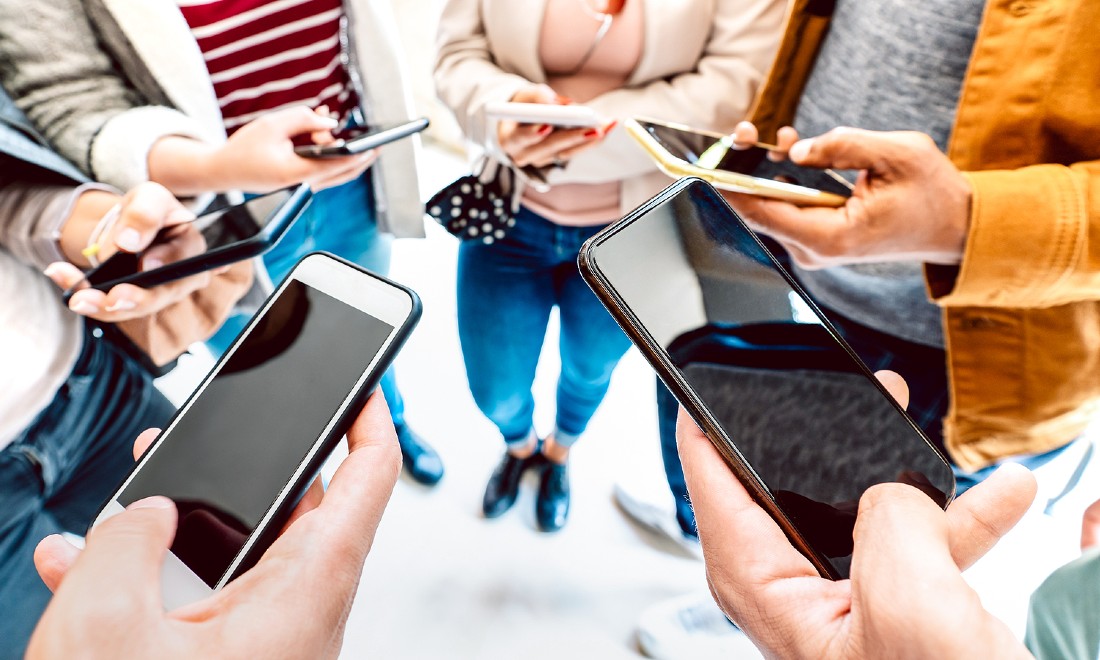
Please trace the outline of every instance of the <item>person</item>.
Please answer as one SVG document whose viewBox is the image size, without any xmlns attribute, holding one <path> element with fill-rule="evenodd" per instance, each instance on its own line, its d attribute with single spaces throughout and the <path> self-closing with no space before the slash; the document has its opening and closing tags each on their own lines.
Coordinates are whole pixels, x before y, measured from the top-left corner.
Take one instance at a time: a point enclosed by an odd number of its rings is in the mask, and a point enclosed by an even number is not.
<svg viewBox="0 0 1100 660">
<path fill-rule="evenodd" d="M 18 104 L 58 150 L 92 177 L 124 189 L 146 179 L 162 184 L 179 196 L 194 196 L 193 207 L 202 207 L 214 193 L 261 193 L 305 181 L 318 189 L 309 207 L 263 262 L 270 277 L 279 282 L 306 253 L 324 249 L 382 274 L 388 272 L 393 237 L 423 237 L 423 214 L 417 185 L 415 140 L 402 140 L 379 153 L 311 160 L 294 154 L 295 140 L 329 141 L 338 125 L 402 121 L 411 116 L 389 4 L 378 0 L 248 0 L 244 2 L 52 0 L 31 7 L 13 0 L 0 1 L 4 35 L 0 35 L 0 75 Z M 431 486 L 443 477 L 443 464 L 437 452 L 406 424 L 403 399 L 391 370 L 382 379 L 410 477 Z M 248 321 L 238 314 L 207 344 L 216 355 L 223 354 Z M 42 35 L 66 34 L 63 48 L 53 47 Z"/>
<path fill-rule="evenodd" d="M 401 469 L 400 450 L 384 399 L 374 394 L 347 433 L 349 452 L 324 491 L 316 484 L 297 507 L 288 526 L 255 566 L 209 598 L 170 612 L 164 612 L 160 599 L 160 568 L 176 529 L 176 510 L 171 500 L 157 496 L 136 502 L 92 531 L 82 552 L 58 535 L 44 538 L 35 551 L 35 562 L 42 579 L 56 593 L 32 637 L 26 657 L 33 660 L 72 657 L 120 658 L 273 657 L 334 657 L 340 653 L 346 622 L 375 533 Z M 141 434 L 134 446 L 135 457 L 155 439 L 156 431 Z"/>
<path fill-rule="evenodd" d="M 875 485 L 861 497 L 854 533 L 854 549 L 850 580 L 834 581 L 821 577 L 811 563 L 790 544 L 782 530 L 750 496 L 709 441 L 682 411 L 677 432 L 684 470 L 694 506 L 712 594 L 724 611 L 768 657 L 803 658 L 958 657 L 1030 658 L 1026 649 L 1003 622 L 988 613 L 960 573 L 983 555 L 1022 518 L 1036 495 L 1036 482 L 1027 469 L 1017 464 L 1006 464 L 943 510 L 922 492 L 912 486 L 896 483 Z"/>
<path fill-rule="evenodd" d="M 103 258 L 118 249 L 137 252 L 150 243 L 160 228 L 194 218 L 165 189 L 147 183 L 122 196 L 106 186 L 92 184 L 76 168 L 50 150 L 7 96 L 0 90 L 0 235 L 0 357 L 5 367 L 0 374 L 0 650 L 0 658 L 19 658 L 50 595 L 32 570 L 32 550 L 44 535 L 61 532 L 83 533 L 103 501 L 131 467 L 123 441 L 148 425 L 165 425 L 175 409 L 156 389 L 147 366 L 163 365 L 215 331 L 251 283 L 251 266 L 242 263 L 216 274 L 207 273 L 146 290 L 122 284 L 107 291 L 77 290 L 66 309 L 55 284 L 66 290 L 81 279 L 78 267 L 89 266 L 82 250 L 97 232 Z M 192 229 L 145 254 L 145 267 L 154 259 L 168 262 L 203 251 L 201 235 Z M 101 227 L 101 220 L 116 205 L 119 209 L 113 228 Z"/>
<path fill-rule="evenodd" d="M 644 114 L 717 130 L 729 130 L 743 117 L 773 50 L 785 3 L 777 0 L 721 0 L 717 2 L 550 0 L 531 5 L 500 0 L 451 0 L 445 4 L 439 27 L 435 78 L 438 94 L 454 113 L 468 139 L 492 159 L 517 173 L 515 225 L 505 234 L 460 244 L 457 287 L 459 334 L 471 391 L 480 410 L 498 427 L 507 449 L 487 484 L 482 510 L 487 517 L 501 516 L 514 504 L 522 473 L 533 466 L 543 470 L 535 509 L 539 529 L 553 532 L 566 524 L 569 508 L 567 458 L 607 391 L 613 369 L 630 343 L 580 277 L 575 263 L 582 242 L 663 187 L 666 180 L 614 122 L 595 128 L 564 129 L 488 119 L 484 110 L 491 102 L 583 103 L 611 121 Z M 559 308 L 561 372 L 558 383 L 554 430 L 540 441 L 533 427 L 532 384 L 551 310 Z"/>
<path fill-rule="evenodd" d="M 1100 149 L 1085 131 L 1097 93 L 1091 43 L 1072 28 L 1100 18 L 1094 3 L 1060 0 L 1037 6 L 970 1 L 919 3 L 841 0 L 828 12 L 825 3 L 795 2 L 775 61 L 745 126 L 737 128 L 737 142 L 774 142 L 798 164 L 864 172 L 857 181 L 851 202 L 839 210 L 801 208 L 732 194 L 728 198 L 750 225 L 780 242 L 791 258 L 793 273 L 859 355 L 872 369 L 893 368 L 911 382 L 911 416 L 954 462 L 961 490 L 974 484 L 1008 458 L 1036 467 L 1057 458 L 1084 431 L 1100 396 L 1100 376 L 1090 366 L 1100 358 L 1096 317 L 1098 306 L 1088 229 L 1100 216 L 1091 188 L 1097 176 Z M 1026 68 L 1000 66 L 1023 57 L 1032 64 Z M 794 146 L 799 136 L 822 136 Z M 1054 76 L 1068 66 L 1074 75 Z"/>
</svg>

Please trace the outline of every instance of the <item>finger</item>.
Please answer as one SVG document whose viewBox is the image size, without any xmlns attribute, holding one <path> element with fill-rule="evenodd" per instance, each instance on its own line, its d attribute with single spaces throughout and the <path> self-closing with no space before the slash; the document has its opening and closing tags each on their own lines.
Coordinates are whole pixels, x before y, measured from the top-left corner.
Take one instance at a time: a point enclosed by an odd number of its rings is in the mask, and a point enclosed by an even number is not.
<svg viewBox="0 0 1100 660">
<path fill-rule="evenodd" d="M 1081 549 L 1085 551 L 1100 544 L 1100 500 L 1087 507 L 1083 517 L 1082 524 Z"/>
<path fill-rule="evenodd" d="M 126 283 L 117 285 L 111 289 L 101 301 L 102 311 L 92 317 L 105 322 L 118 322 L 146 316 L 160 311 L 186 298 L 196 291 L 208 286 L 211 276 L 207 271 L 190 277 L 178 280 L 147 289 Z M 86 292 L 77 292 L 83 296 Z"/>
<path fill-rule="evenodd" d="M 552 88 L 545 84 L 539 84 L 537 85 L 529 85 L 516 92 L 510 100 L 513 102 L 532 103 L 555 104 L 558 102 L 558 96 Z"/>
<path fill-rule="evenodd" d="M 902 376 L 894 371 L 886 370 L 881 370 L 874 373 L 876 377 L 904 410 L 908 406 L 910 395 L 908 385 Z"/>
<path fill-rule="evenodd" d="M 744 589 L 745 585 L 763 585 L 786 578 L 820 576 L 814 566 L 793 547 L 777 523 L 755 502 L 716 449 L 681 407 L 677 425 L 678 446 L 706 560 L 708 576 L 725 611 L 743 614 L 753 608 L 753 595 Z"/>
<path fill-rule="evenodd" d="M 76 561 L 80 554 L 80 550 L 67 541 L 61 534 L 53 534 L 41 540 L 35 549 L 33 558 L 36 569 L 44 583 L 51 592 L 55 592 L 70 569 Z"/>
<path fill-rule="evenodd" d="M 603 142 L 606 137 L 606 132 L 599 137 L 585 142 L 575 147 L 565 149 L 559 152 L 557 158 L 562 161 L 570 161 L 578 155 L 599 145 Z"/>
<path fill-rule="evenodd" d="M 357 161 L 353 165 L 339 170 L 326 176 L 310 181 L 312 187 L 316 190 L 321 190 L 337 186 L 359 178 L 376 160 L 376 156 L 369 152 L 363 155 L 357 156 Z"/>
<path fill-rule="evenodd" d="M 503 121 L 498 140 L 503 150 L 514 158 L 514 155 L 542 141 L 553 133 L 553 127 L 547 124 L 518 124 L 512 121 L 507 126 Z"/>
<path fill-rule="evenodd" d="M 82 271 L 73 264 L 68 262 L 53 262 L 45 269 L 44 274 L 48 277 L 61 289 L 66 291 L 75 287 L 85 287 L 89 286 Z"/>
<path fill-rule="evenodd" d="M 106 295 L 104 292 L 89 288 L 85 288 L 73 294 L 68 303 L 68 306 L 70 310 L 80 315 L 102 320 L 100 317 L 106 304 Z"/>
<path fill-rule="evenodd" d="M 128 615 L 161 611 L 160 580 L 161 565 L 175 534 L 177 516 L 174 504 L 165 497 L 155 496 L 133 503 L 127 509 L 92 529 L 87 538 L 86 547 L 67 574 L 59 590 L 59 597 L 70 589 L 77 598 L 86 599 L 88 594 L 96 594 L 97 607 L 106 609 L 119 608 Z"/>
<path fill-rule="evenodd" d="M 133 455 L 135 460 L 139 459 L 148 449 L 160 433 L 162 429 L 154 428 L 150 428 L 139 434 L 135 441 L 133 448 Z"/>
<path fill-rule="evenodd" d="M 947 508 L 947 519 L 949 524 L 951 553 L 957 566 L 964 570 L 987 553 L 993 546 L 1019 522 L 1034 500 L 1037 489 L 1036 481 L 1028 469 L 1018 464 L 1007 463 L 994 472 L 990 477 L 970 489 Z"/>
<path fill-rule="evenodd" d="M 785 126 L 779 129 L 777 133 L 776 142 L 777 149 L 768 151 L 768 158 L 774 162 L 779 162 L 787 159 L 789 150 L 798 140 L 799 134 L 793 127 Z"/>
<path fill-rule="evenodd" d="M 320 477 L 316 477 L 292 512 L 287 522 L 280 533 L 285 532 L 293 523 L 304 515 L 314 510 L 323 502 L 324 488 Z"/>
<path fill-rule="evenodd" d="M 539 166 L 544 166 L 557 160 L 561 152 L 597 140 L 603 136 L 598 129 L 576 128 L 578 129 L 564 129 L 556 131 L 540 141 L 520 151 L 514 159 L 518 163 L 522 162 Z"/>
<path fill-rule="evenodd" d="M 110 243 L 118 248 L 127 252 L 137 252 L 148 246 L 154 239 L 158 231 L 165 226 L 193 220 L 196 216 L 188 210 L 164 187 L 154 183 L 145 183 L 137 187 L 124 196 L 119 217 L 111 233 Z"/>
<path fill-rule="evenodd" d="M 163 243 L 159 243 L 151 247 L 143 253 L 141 261 L 141 271 L 149 271 L 157 269 L 168 263 L 172 263 L 203 254 L 206 250 L 207 245 L 204 237 L 192 224 L 170 230 L 170 237 Z"/>
<path fill-rule="evenodd" d="M 338 126 L 338 122 L 330 117 L 320 115 L 304 105 L 269 112 L 255 121 L 262 121 L 271 130 L 281 137 L 291 138 L 300 134 L 335 130 Z"/>
<path fill-rule="evenodd" d="M 882 173 L 890 171 L 892 167 L 913 150 L 915 136 L 907 133 L 883 132 L 841 127 L 817 137 L 801 140 L 790 146 L 789 157 L 796 164 L 809 167 L 842 169 L 871 170 Z"/>
<path fill-rule="evenodd" d="M 742 121 L 737 124 L 733 132 L 734 140 L 733 147 L 736 149 L 747 149 L 753 147 L 759 140 L 759 133 L 754 124 L 748 121 Z"/>
<path fill-rule="evenodd" d="M 849 228 L 857 225 L 850 218 L 851 214 L 862 208 L 862 202 L 856 198 L 849 199 L 843 207 L 799 207 L 784 201 L 758 197 L 750 201 L 737 201 L 737 209 L 743 220 L 753 229 L 767 234 L 783 243 L 793 243 L 815 254 L 826 264 L 831 259 L 846 258 L 850 260 L 859 257 L 864 248 L 857 240 L 856 232 Z"/>
</svg>

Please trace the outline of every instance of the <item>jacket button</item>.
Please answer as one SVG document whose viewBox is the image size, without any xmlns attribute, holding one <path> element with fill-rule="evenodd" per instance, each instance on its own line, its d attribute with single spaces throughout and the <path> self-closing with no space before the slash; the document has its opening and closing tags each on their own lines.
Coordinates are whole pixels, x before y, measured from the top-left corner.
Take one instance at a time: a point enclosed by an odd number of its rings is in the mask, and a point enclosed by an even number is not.
<svg viewBox="0 0 1100 660">
<path fill-rule="evenodd" d="M 998 323 L 991 318 L 984 316 L 967 316 L 961 320 L 960 324 L 963 329 L 971 330 L 980 329 L 986 329 L 995 327 Z"/>
<path fill-rule="evenodd" d="M 1010 14 L 1016 17 L 1022 17 L 1030 13 L 1035 8 L 1036 4 L 1036 0 L 1015 0 L 1009 7 Z"/>
</svg>

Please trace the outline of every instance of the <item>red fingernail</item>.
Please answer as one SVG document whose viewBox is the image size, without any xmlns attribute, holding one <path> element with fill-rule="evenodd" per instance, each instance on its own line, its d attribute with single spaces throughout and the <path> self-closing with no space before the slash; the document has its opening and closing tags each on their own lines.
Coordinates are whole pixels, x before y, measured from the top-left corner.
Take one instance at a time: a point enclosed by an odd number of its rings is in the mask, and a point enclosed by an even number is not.
<svg viewBox="0 0 1100 660">
<path fill-rule="evenodd" d="M 539 127 L 537 132 L 541 135 L 546 134 L 552 131 L 552 125 L 544 124 Z"/>
<path fill-rule="evenodd" d="M 612 120 L 604 129 L 605 134 L 608 133 L 616 127 L 618 123 L 618 120 Z"/>
<path fill-rule="evenodd" d="M 590 139 L 596 137 L 600 135 L 600 131 L 596 129 L 588 129 L 583 135 L 584 138 Z"/>
</svg>

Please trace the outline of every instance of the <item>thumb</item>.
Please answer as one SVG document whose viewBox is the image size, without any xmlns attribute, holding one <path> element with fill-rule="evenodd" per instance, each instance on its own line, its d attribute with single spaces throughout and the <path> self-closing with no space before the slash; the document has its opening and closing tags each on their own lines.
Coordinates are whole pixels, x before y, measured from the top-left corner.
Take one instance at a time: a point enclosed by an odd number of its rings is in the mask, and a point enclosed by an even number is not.
<svg viewBox="0 0 1100 660">
<path fill-rule="evenodd" d="M 898 151 L 897 136 L 893 134 L 845 127 L 839 127 L 819 136 L 798 141 L 790 149 L 788 154 L 791 161 L 798 165 L 817 168 L 830 168 L 846 170 L 877 170 L 889 164 Z"/>
<path fill-rule="evenodd" d="M 129 606 L 160 609 L 160 571 L 165 555 L 173 540 L 177 521 L 175 505 L 167 497 L 155 496 L 134 502 L 123 512 L 109 519 L 93 529 L 88 536 L 85 549 L 63 578 L 58 593 L 63 595 L 69 589 L 79 598 L 94 594 L 108 605 L 111 597 L 121 598 Z"/>
<path fill-rule="evenodd" d="M 305 106 L 297 106 L 275 111 L 263 117 L 280 136 L 291 137 L 301 134 L 335 130 L 338 126 L 337 120 L 319 114 Z"/>
</svg>

